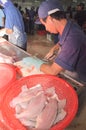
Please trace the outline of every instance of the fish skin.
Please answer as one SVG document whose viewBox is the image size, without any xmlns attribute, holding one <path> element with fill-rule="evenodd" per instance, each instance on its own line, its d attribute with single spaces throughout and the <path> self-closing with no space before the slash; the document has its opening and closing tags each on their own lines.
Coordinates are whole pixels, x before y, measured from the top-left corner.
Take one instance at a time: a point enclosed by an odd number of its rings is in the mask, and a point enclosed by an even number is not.
<svg viewBox="0 0 86 130">
<path fill-rule="evenodd" d="M 51 98 L 49 101 L 49 102 L 43 110 L 39 115 L 37 118 L 36 128 L 40 130 L 49 130 L 51 127 L 52 126 L 57 114 L 58 103 L 56 99 L 55 98 Z"/>
</svg>

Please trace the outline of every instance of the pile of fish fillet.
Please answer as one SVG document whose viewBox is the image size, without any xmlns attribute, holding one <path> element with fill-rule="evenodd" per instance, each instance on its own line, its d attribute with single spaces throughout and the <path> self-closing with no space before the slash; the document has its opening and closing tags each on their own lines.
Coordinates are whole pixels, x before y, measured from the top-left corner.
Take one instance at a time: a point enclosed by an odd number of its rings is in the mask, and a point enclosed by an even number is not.
<svg viewBox="0 0 86 130">
<path fill-rule="evenodd" d="M 55 87 L 50 87 L 44 90 L 41 84 L 38 84 L 30 88 L 26 85 L 26 84 L 21 87 L 21 91 L 17 96 L 12 99 L 10 103 L 10 107 L 14 108 L 15 110 L 15 115 L 16 119 L 18 119 L 27 129 L 42 130 L 48 130 L 53 126 L 60 121 L 64 119 L 67 114 L 67 113 L 64 109 L 64 108 L 66 104 L 66 99 L 59 100 L 58 96 L 55 91 Z"/>
</svg>

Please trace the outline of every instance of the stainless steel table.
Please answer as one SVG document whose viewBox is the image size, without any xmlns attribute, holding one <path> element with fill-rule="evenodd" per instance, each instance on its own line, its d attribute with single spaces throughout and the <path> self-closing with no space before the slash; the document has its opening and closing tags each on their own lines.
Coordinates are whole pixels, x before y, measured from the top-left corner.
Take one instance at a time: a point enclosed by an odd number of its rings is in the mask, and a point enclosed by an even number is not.
<svg viewBox="0 0 86 130">
<path fill-rule="evenodd" d="M 0 53 L 4 54 L 8 56 L 15 56 L 16 57 L 16 61 L 14 62 L 22 61 L 23 58 L 26 58 L 31 56 L 32 55 L 24 51 L 18 47 L 13 44 L 10 43 L 6 40 L 2 38 L 0 38 Z M 78 81 L 77 81 L 69 76 L 67 75 L 63 72 L 64 73 L 62 73 L 58 76 L 64 79 L 70 83 L 75 89 L 78 93 L 79 91 L 83 86 L 84 88 L 84 84 L 83 84 Z"/>
<path fill-rule="evenodd" d="M 22 60 L 22 58 L 24 58 L 30 56 L 30 54 L 24 51 L 18 47 L 13 44 L 12 44 L 4 39 L 2 38 L 0 38 L 0 53 L 4 54 L 8 56 L 16 56 L 17 58 L 16 57 L 16 62 Z"/>
</svg>

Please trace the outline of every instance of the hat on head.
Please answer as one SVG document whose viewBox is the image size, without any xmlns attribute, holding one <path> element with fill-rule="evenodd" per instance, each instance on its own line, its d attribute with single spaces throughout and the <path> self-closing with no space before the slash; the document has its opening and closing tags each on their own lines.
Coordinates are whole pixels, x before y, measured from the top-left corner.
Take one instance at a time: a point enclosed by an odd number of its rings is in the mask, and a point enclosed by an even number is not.
<svg viewBox="0 0 86 130">
<path fill-rule="evenodd" d="M 49 15 L 54 13 L 58 11 L 63 11 L 63 8 L 59 0 L 48 0 L 43 2 L 42 2 L 40 6 L 39 5 L 38 14 L 39 18 L 45 18 Z"/>
</svg>

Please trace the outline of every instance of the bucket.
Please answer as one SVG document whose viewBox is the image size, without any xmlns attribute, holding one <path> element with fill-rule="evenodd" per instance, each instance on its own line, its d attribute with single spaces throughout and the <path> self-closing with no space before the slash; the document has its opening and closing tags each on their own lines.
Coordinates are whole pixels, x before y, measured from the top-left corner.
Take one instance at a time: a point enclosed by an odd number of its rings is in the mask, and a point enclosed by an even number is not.
<svg viewBox="0 0 86 130">
<path fill-rule="evenodd" d="M 10 103 L 13 99 L 14 98 L 21 92 L 21 87 L 26 84 L 28 88 L 30 88 L 38 84 L 41 84 L 44 90 L 47 88 L 52 87 L 52 86 L 55 87 L 56 92 L 59 98 L 60 99 L 64 99 L 65 97 L 66 101 L 66 105 L 64 109 L 66 110 L 67 114 L 65 118 L 61 121 L 60 121 L 49 130 L 64 130 L 71 122 L 74 118 L 76 114 L 78 107 L 78 100 L 77 95 L 75 91 L 71 85 L 64 80 L 55 76 L 43 74 L 38 74 L 40 75 L 33 75 L 25 77 L 17 81 L 10 86 L 6 93 L 5 93 L 3 102 L 1 112 L 2 110 L 2 114 L 5 121 L 10 127 L 13 130 L 27 130 L 27 128 L 23 126 L 15 116 L 15 109 L 11 107 L 10 108 Z"/>
</svg>

